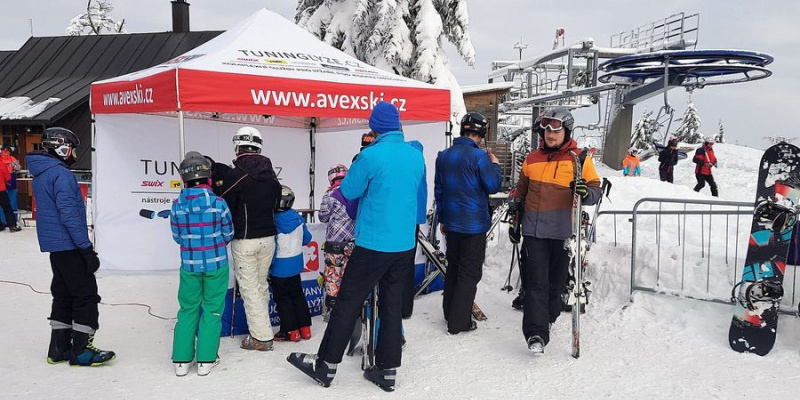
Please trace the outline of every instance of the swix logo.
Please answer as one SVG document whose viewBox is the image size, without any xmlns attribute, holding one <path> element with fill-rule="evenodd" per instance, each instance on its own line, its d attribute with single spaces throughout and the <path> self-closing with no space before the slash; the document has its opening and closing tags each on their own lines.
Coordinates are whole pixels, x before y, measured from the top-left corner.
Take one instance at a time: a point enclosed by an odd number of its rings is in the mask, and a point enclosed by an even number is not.
<svg viewBox="0 0 800 400">
<path fill-rule="evenodd" d="M 141 186 L 144 187 L 163 187 L 164 185 L 164 181 L 150 180 L 143 180 Z"/>
</svg>

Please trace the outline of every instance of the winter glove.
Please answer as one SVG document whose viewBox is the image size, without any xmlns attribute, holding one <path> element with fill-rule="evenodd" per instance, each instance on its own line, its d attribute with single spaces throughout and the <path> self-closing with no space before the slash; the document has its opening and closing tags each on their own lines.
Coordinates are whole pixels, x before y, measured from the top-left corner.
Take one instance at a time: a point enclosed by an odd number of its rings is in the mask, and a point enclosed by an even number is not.
<svg viewBox="0 0 800 400">
<path fill-rule="evenodd" d="M 521 240 L 521 228 L 519 224 L 510 224 L 509 227 L 509 237 L 510 241 L 514 244 L 519 244 Z"/>
<path fill-rule="evenodd" d="M 578 194 L 581 198 L 585 198 L 588 194 L 588 188 L 585 179 L 582 178 L 575 181 L 570 182 L 570 187 L 573 191 L 573 193 Z"/>
<path fill-rule="evenodd" d="M 84 249 L 79 249 L 80 252 L 84 259 L 86 263 L 87 268 L 87 272 L 91 274 L 95 273 L 100 267 L 100 262 L 97 254 L 94 250 L 92 244 L 88 248 Z"/>
</svg>

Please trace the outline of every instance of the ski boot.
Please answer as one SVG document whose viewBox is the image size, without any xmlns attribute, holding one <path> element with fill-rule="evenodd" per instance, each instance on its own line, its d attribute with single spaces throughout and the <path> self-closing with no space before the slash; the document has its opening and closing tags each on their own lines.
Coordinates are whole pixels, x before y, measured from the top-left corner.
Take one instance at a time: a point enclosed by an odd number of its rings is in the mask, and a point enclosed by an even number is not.
<svg viewBox="0 0 800 400">
<path fill-rule="evenodd" d="M 392 392 L 395 390 L 396 372 L 396 368 L 384 369 L 379 369 L 374 366 L 367 368 L 364 372 L 364 377 L 382 389 L 387 392 Z"/>
<path fill-rule="evenodd" d="M 174 367 L 176 376 L 181 377 L 185 376 L 188 374 L 191 367 L 194 363 L 195 362 L 192 361 L 188 362 L 174 362 Z"/>
<path fill-rule="evenodd" d="M 246 350 L 269 351 L 273 351 L 273 340 L 263 341 L 259 340 L 249 335 L 242 340 L 240 347 Z"/>
<path fill-rule="evenodd" d="M 310 340 L 312 336 L 311 330 L 311 326 L 304 326 L 299 329 L 299 333 L 302 340 Z"/>
<path fill-rule="evenodd" d="M 274 341 L 281 342 L 291 341 L 292 342 L 299 342 L 301 339 L 301 335 L 300 330 L 294 330 L 287 333 L 285 332 L 279 332 L 274 335 Z"/>
<path fill-rule="evenodd" d="M 93 345 L 94 333 L 89 333 L 73 331 L 72 336 L 73 346 L 69 361 L 71 366 L 98 366 L 114 359 L 116 354 L 112 351 L 105 351 L 97 348 Z"/>
<path fill-rule="evenodd" d="M 51 337 L 47 360 L 47 364 L 57 364 L 65 361 L 69 361 L 72 353 L 72 336 L 73 332 L 71 328 L 67 329 L 53 329 L 51 332 Z"/>
<path fill-rule="evenodd" d="M 529 349 L 535 356 L 539 356 L 544 354 L 544 350 L 545 344 L 542 338 L 536 335 L 534 335 L 527 340 L 527 344 Z"/>
<path fill-rule="evenodd" d="M 287 361 L 301 371 L 313 379 L 325 388 L 329 387 L 336 374 L 337 364 L 327 363 L 313 354 L 294 352 L 287 357 Z"/>
</svg>

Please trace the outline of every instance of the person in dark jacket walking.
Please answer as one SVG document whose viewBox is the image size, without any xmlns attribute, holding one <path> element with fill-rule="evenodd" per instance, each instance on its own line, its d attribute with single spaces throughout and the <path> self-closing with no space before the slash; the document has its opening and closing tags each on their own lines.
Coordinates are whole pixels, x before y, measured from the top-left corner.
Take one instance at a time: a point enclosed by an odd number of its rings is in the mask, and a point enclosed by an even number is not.
<svg viewBox="0 0 800 400">
<path fill-rule="evenodd" d="M 115 352 L 97 349 L 93 344 L 95 332 L 99 327 L 99 316 L 98 305 L 100 301 L 95 274 L 101 264 L 88 235 L 85 204 L 76 179 L 68 167 L 76 160 L 76 149 L 80 143 L 78 137 L 68 129 L 55 127 L 46 129 L 43 134 L 42 145 L 47 151 L 28 154 L 26 158 L 29 169 L 33 176 L 33 189 L 37 204 L 37 236 L 41 252 L 50 252 L 50 260 L 53 276 L 50 289 L 53 297 L 51 312 L 49 319 L 52 330 L 47 362 L 53 364 L 68 361 L 70 365 L 83 366 L 94 366 L 106 363 L 115 357 Z"/>
<path fill-rule="evenodd" d="M 270 159 L 260 154 L 262 149 L 262 139 L 259 131 L 252 127 L 244 127 L 239 129 L 233 137 L 234 149 L 237 157 L 234 161 L 235 168 L 228 172 L 220 189 L 233 217 L 234 233 L 231 249 L 234 262 L 234 274 L 242 296 L 250 334 L 241 341 L 242 349 L 265 351 L 273 349 L 273 333 L 269 318 L 268 305 L 268 273 L 275 251 L 275 236 L 278 232 L 274 217 L 274 213 L 280 200 L 281 188 Z"/>
<path fill-rule="evenodd" d="M 477 325 L 471 318 L 471 311 L 478 284 L 481 278 L 486 246 L 486 234 L 491 224 L 488 196 L 498 191 L 503 180 L 497 157 L 480 149 L 479 145 L 488 132 L 488 120 L 480 113 L 469 113 L 462 118 L 460 129 L 461 137 L 456 138 L 450 148 L 439 153 L 436 164 L 434 193 L 438 218 L 442 231 L 446 233 L 448 266 L 444 283 L 443 310 L 449 333 L 455 334 L 476 329 Z"/>
<path fill-rule="evenodd" d="M 714 143 L 714 139 L 705 139 L 702 147 L 697 149 L 693 158 L 693 162 L 696 164 L 695 171 L 695 175 L 697 180 L 697 184 L 694 188 L 694 191 L 698 192 L 704 187 L 706 182 L 709 184 L 712 196 L 718 197 L 718 193 L 717 186 L 713 177 L 711 168 L 717 166 L 717 159 L 714 153 L 713 147 Z"/>
<path fill-rule="evenodd" d="M 660 180 L 672 183 L 674 179 L 674 167 L 677 163 L 679 158 L 679 153 L 677 149 L 678 139 L 676 138 L 671 138 L 668 142 L 667 147 L 659 153 L 658 161 L 660 162 L 659 169 Z"/>
<path fill-rule="evenodd" d="M 355 322 L 365 300 L 377 283 L 379 286 L 378 296 L 380 325 L 378 329 L 375 366 L 363 372 L 366 378 L 386 391 L 393 391 L 395 387 L 396 370 L 401 364 L 402 294 L 408 270 L 412 264 L 416 249 L 416 228 L 420 215 L 424 215 L 426 202 L 421 194 L 425 192 L 424 159 L 420 150 L 405 141 L 397 108 L 388 102 L 379 102 L 374 108 L 369 120 L 370 129 L 378 134 L 376 140 L 362 151 L 356 158 L 340 186 L 341 194 L 348 200 L 359 200 L 355 231 L 355 247 L 348 261 L 347 272 L 343 277 L 337 299 L 317 354 L 291 353 L 286 360 L 326 388 L 330 385 L 349 342 Z"/>
<path fill-rule="evenodd" d="M 591 157 L 586 157 L 582 165 L 582 177 L 575 179 L 575 155 L 579 153 L 576 141 L 570 137 L 575 122 L 572 115 L 565 107 L 546 110 L 540 121 L 542 139 L 539 148 L 531 152 L 524 161 L 514 197 L 523 204 L 522 233 L 523 234 L 521 276 L 525 293 L 524 298 L 522 329 L 529 349 L 535 354 L 544 354 L 544 348 L 550 340 L 550 324 L 554 323 L 563 309 L 562 295 L 566 290 L 570 259 L 564 241 L 572 236 L 573 194 L 581 195 L 583 205 L 597 204 L 601 196 L 600 181 Z"/>
</svg>

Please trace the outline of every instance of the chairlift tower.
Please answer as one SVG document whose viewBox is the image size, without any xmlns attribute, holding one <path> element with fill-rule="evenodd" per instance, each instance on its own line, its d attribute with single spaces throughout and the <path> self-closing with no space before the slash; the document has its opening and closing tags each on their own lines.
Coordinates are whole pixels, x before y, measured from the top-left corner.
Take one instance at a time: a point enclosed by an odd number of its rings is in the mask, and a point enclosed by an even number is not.
<svg viewBox="0 0 800 400">
<path fill-rule="evenodd" d="M 667 92 L 671 89 L 681 87 L 692 90 L 714 85 L 744 82 L 768 77 L 772 73 L 764 67 L 774 60 L 770 55 L 756 52 L 732 50 L 697 50 L 699 27 L 699 14 L 678 13 L 610 36 L 610 47 L 601 47 L 591 38 L 585 38 L 564 46 L 564 29 L 557 28 L 553 50 L 523 60 L 519 49 L 520 59 L 515 61 L 494 61 L 487 78 L 490 83 L 498 81 L 519 82 L 512 90 L 508 101 L 500 106 L 501 113 L 530 115 L 532 125 L 542 108 L 561 106 L 571 108 L 598 107 L 598 120 L 579 127 L 584 136 L 601 138 L 603 162 L 613 168 L 618 168 L 630 145 L 633 122 L 633 108 L 635 104 L 658 95 L 664 95 L 664 105 L 656 117 L 668 127 L 674 112 L 667 100 Z M 605 97 L 604 108 L 600 97 Z"/>
</svg>

